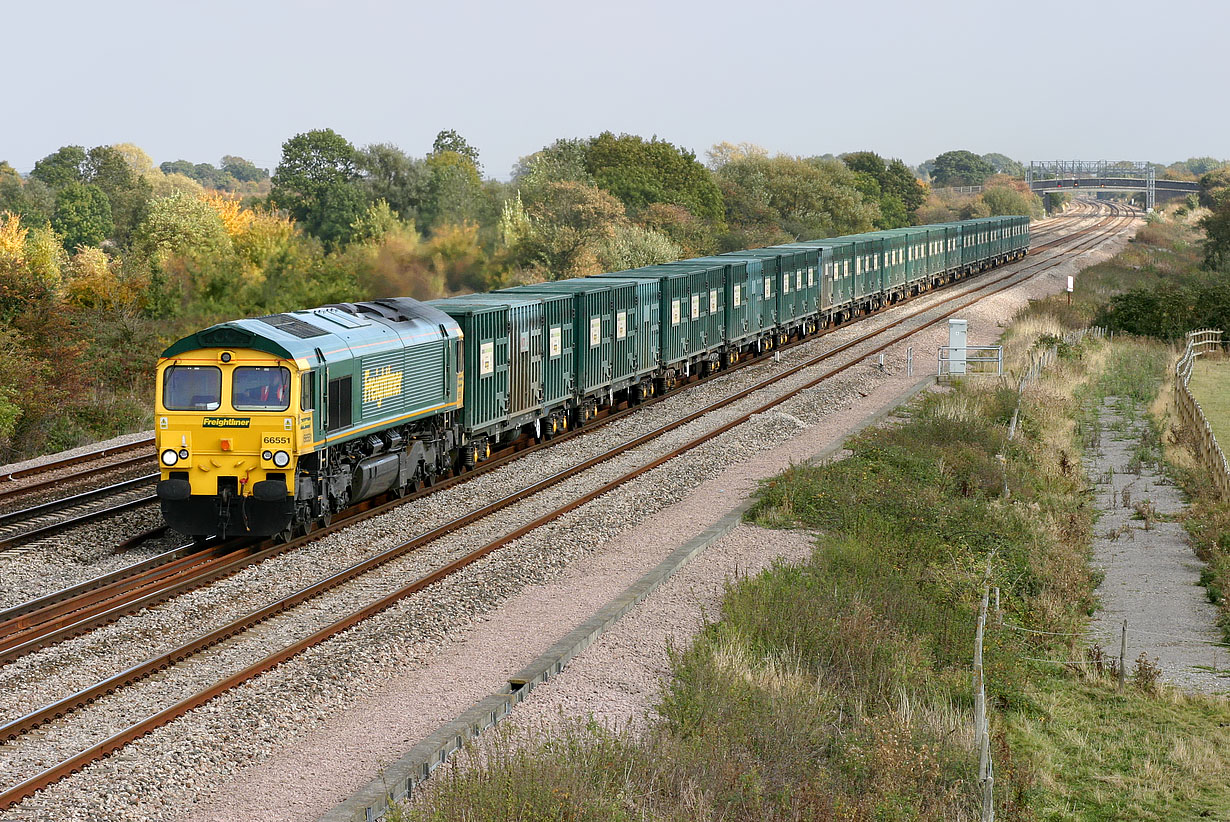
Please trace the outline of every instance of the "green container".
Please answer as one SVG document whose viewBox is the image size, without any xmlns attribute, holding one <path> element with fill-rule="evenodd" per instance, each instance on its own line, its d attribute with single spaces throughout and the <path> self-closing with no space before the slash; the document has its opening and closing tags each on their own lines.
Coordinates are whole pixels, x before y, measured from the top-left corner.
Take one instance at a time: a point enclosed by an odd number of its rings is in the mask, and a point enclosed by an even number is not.
<svg viewBox="0 0 1230 822">
<path fill-rule="evenodd" d="M 822 302 L 821 295 L 822 288 L 818 273 L 821 253 L 820 249 L 794 244 L 782 244 L 765 249 L 789 253 L 793 259 L 783 258 L 783 270 L 794 270 L 789 292 L 785 291 L 786 277 L 783 276 L 783 297 L 792 295 L 794 307 L 794 319 L 812 318 L 820 312 Z"/>
<path fill-rule="evenodd" d="M 747 263 L 747 281 L 739 290 L 740 306 L 747 305 L 748 336 L 764 336 L 778 325 L 778 299 L 780 272 L 780 258 L 776 255 L 754 255 L 749 252 L 730 252 L 718 255 L 717 259 Z M 735 295 L 732 286 L 730 293 L 732 301 Z"/>
<path fill-rule="evenodd" d="M 676 264 L 663 264 L 624 271 L 596 275 L 588 279 L 613 280 L 657 280 L 659 284 L 659 308 L 660 361 L 662 366 L 670 367 L 682 364 L 686 373 L 690 363 L 721 349 L 724 343 L 725 286 L 726 266 L 721 264 L 698 264 L 694 267 Z"/>
<path fill-rule="evenodd" d="M 508 359 L 507 415 L 509 427 L 523 425 L 541 416 L 544 406 L 545 394 L 543 370 L 547 354 L 547 339 L 544 335 L 544 310 L 542 300 L 535 297 L 529 298 L 506 294 L 477 293 L 451 298 L 447 301 L 451 306 L 472 309 L 482 307 L 502 307 L 507 309 L 507 323 L 506 327 Z M 480 349 L 480 367 L 482 353 Z"/>
<path fill-rule="evenodd" d="M 496 434 L 510 426 L 510 308 L 505 304 L 466 301 L 465 297 L 432 300 L 428 304 L 451 316 L 461 328 L 464 338 L 465 375 L 462 417 L 463 428 L 470 434 Z"/>
<path fill-rule="evenodd" d="M 924 255 L 925 265 L 925 275 L 933 281 L 941 277 L 946 269 L 946 259 L 944 250 L 946 239 L 946 230 L 941 226 L 930 225 L 926 227 L 926 241 L 921 253 Z"/>
<path fill-rule="evenodd" d="M 960 223 L 951 222 L 937 225 L 936 228 L 943 232 L 943 247 L 941 253 L 943 260 L 943 270 L 945 274 L 954 274 L 960 271 L 962 263 L 962 235 Z"/>
<path fill-rule="evenodd" d="M 803 317 L 815 313 L 815 295 L 819 292 L 813 273 L 812 286 L 807 285 L 809 249 L 783 247 L 760 248 L 737 252 L 730 252 L 728 256 L 759 258 L 763 260 L 775 260 L 776 275 L 771 290 L 776 309 L 775 324 L 784 329 L 797 325 Z"/>
<path fill-rule="evenodd" d="M 789 245 L 796 247 L 815 248 L 820 256 L 818 260 L 820 285 L 821 312 L 826 316 L 836 315 L 849 309 L 852 305 L 856 291 L 855 278 L 855 242 L 845 237 L 835 237 L 803 241 Z"/>
<path fill-rule="evenodd" d="M 853 243 L 854 281 L 854 301 L 861 305 L 867 305 L 877 301 L 884 290 L 880 261 L 882 254 L 883 239 L 863 234 L 847 237 Z"/>
<path fill-rule="evenodd" d="M 900 229 L 867 233 L 865 236 L 882 240 L 880 251 L 881 282 L 885 291 L 892 295 L 900 295 L 905 292 L 908 279 L 907 256 L 908 235 Z"/>
<path fill-rule="evenodd" d="M 614 364 L 614 388 L 619 389 L 650 377 L 656 373 L 659 367 L 660 336 L 659 332 L 660 304 L 660 282 L 655 279 L 616 279 L 612 276 L 602 280 L 613 288 L 615 307 Z"/>
<path fill-rule="evenodd" d="M 573 334 L 573 395 L 577 400 L 610 392 L 616 365 L 614 361 L 615 307 L 615 291 L 612 284 L 590 278 L 577 278 L 515 287 L 500 292 L 522 296 L 567 295 L 572 298 Z"/>
<path fill-rule="evenodd" d="M 542 302 L 544 344 L 542 373 L 543 385 L 543 408 L 548 412 L 564 405 L 572 395 L 575 380 L 574 357 L 574 297 L 569 294 L 535 294 Z"/>
<path fill-rule="evenodd" d="M 738 258 L 725 255 L 719 255 L 682 260 L 673 265 L 722 265 L 726 267 L 723 301 L 725 312 L 723 320 L 725 329 L 724 334 L 727 344 L 738 348 L 762 335 L 772 325 L 772 310 L 762 311 L 764 305 L 762 284 L 764 260 L 758 257 Z"/>
</svg>

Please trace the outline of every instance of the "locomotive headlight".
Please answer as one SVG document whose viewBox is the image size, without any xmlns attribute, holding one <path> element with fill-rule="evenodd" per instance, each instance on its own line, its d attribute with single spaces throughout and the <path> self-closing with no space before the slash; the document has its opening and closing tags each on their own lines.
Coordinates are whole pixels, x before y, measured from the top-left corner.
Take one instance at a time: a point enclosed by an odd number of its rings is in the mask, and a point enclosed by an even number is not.
<svg viewBox="0 0 1230 822">
<path fill-rule="evenodd" d="M 161 459 L 164 465 L 169 466 L 175 466 L 179 460 L 179 454 L 173 449 L 167 449 L 161 453 Z"/>
<path fill-rule="evenodd" d="M 273 459 L 273 453 L 269 450 L 265 450 L 262 454 L 262 459 L 268 461 Z"/>
<path fill-rule="evenodd" d="M 186 448 L 182 448 L 179 452 L 179 458 L 186 461 L 189 457 L 189 452 Z"/>
<path fill-rule="evenodd" d="M 272 458 L 275 465 L 280 468 L 284 468 L 288 466 L 290 461 L 290 455 L 284 451 L 277 451 Z"/>
</svg>

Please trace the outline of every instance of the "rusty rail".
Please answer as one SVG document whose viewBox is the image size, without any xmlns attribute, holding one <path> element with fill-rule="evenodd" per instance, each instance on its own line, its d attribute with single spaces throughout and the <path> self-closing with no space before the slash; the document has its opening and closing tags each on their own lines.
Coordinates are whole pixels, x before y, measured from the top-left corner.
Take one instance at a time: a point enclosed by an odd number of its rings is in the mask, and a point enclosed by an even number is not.
<svg viewBox="0 0 1230 822">
<path fill-rule="evenodd" d="M 154 465 L 154 458 L 152 454 L 134 457 L 118 462 L 83 470 L 64 477 L 53 478 L 15 487 L 7 487 L 0 489 L 0 499 L 17 496 L 62 484 L 68 483 L 98 475 L 144 464 Z M 9 481 L 9 475 L 5 475 L 0 481 Z"/>
</svg>

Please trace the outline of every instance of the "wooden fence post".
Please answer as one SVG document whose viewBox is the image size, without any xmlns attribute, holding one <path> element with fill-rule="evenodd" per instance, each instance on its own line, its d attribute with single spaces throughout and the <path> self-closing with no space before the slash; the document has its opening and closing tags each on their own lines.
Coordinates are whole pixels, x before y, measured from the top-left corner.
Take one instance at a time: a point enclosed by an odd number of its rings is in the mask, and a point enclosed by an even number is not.
<svg viewBox="0 0 1230 822">
<path fill-rule="evenodd" d="M 988 579 L 981 600 L 977 624 L 974 662 L 975 716 L 977 740 L 979 747 L 979 780 L 982 793 L 982 822 L 994 822 L 993 788 L 993 768 L 989 745 L 989 725 L 987 717 L 983 662 L 983 642 L 989 602 L 989 580 L 990 570 L 988 565 Z"/>
<path fill-rule="evenodd" d="M 1126 676 L 1126 641 L 1127 621 L 1125 618 L 1122 623 L 1121 632 L 1121 644 L 1119 657 L 1118 690 L 1122 691 L 1124 687 Z"/>
</svg>

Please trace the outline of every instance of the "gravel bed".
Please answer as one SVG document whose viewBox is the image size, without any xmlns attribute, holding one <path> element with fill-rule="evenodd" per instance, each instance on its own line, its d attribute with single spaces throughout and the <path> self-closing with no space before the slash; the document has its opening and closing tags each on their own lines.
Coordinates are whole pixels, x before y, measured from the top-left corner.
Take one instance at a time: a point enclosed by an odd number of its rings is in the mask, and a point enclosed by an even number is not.
<svg viewBox="0 0 1230 822">
<path fill-rule="evenodd" d="M 810 556 L 816 538 L 807 532 L 770 530 L 742 523 L 679 571 L 568 664 L 567 676 L 559 676 L 536 687 L 511 716 L 513 732 L 545 732 L 562 719 L 591 718 L 606 727 L 642 731 L 661 695 L 661 684 L 669 672 L 670 649 L 688 648 L 694 635 L 719 611 L 726 581 L 754 575 L 778 562 L 798 563 Z M 613 659 L 621 660 L 618 666 L 611 665 Z"/>
<path fill-rule="evenodd" d="M 115 551 L 121 542 L 162 525 L 162 515 L 156 502 L 109 518 L 60 532 L 0 554 L 0 608 L 7 608 L 121 568 L 182 545 L 189 540 L 173 531 L 122 552 Z"/>
<path fill-rule="evenodd" d="M 0 466 L 0 476 L 21 470 L 37 467 L 60 460 L 84 454 L 105 448 L 133 443 L 150 438 L 154 433 L 153 429 L 123 435 L 107 440 L 81 446 L 63 451 Z M 46 473 L 43 478 L 55 475 Z"/>
<path fill-rule="evenodd" d="M 574 559 L 588 556 L 614 536 L 686 496 L 706 477 L 787 441 L 838 408 L 851 406 L 889 376 L 861 366 L 833 380 L 824 390 L 811 390 L 728 434 L 541 529 L 427 592 L 407 600 L 374 619 L 143 740 L 11 811 L 15 818 L 174 818 L 177 808 L 245 764 L 268 757 L 273 749 L 365 695 L 372 683 L 426 658 L 431 650 L 524 587 L 554 578 Z M 158 608 L 8 666 L 0 674 L 5 716 L 50 692 L 61 692 L 99 669 L 113 670 L 123 658 L 141 657 L 180 638 L 185 624 L 203 632 L 229 608 L 249 606 L 253 589 L 268 598 L 316 579 L 323 569 L 350 562 L 408 533 L 429 527 L 433 516 L 481 504 L 486 498 L 524 484 L 604 448 L 617 437 L 617 426 L 645 430 L 674 403 L 703 404 L 699 394 L 691 392 L 607 427 L 596 437 L 585 437 L 538 454 L 533 465 L 517 463 L 369 521 Z M 408 581 L 430 556 L 445 556 L 451 542 L 475 543 L 489 524 L 479 524 L 415 557 L 406 558 L 362 582 L 363 590 Z M 230 664 L 290 628 L 272 623 L 218 655 L 218 666 Z M 570 498 L 569 489 L 590 487 L 619 469 L 615 464 L 601 466 L 552 490 L 552 496 Z M 36 737 L 58 746 L 88 723 L 72 721 L 41 731 Z M 546 495 L 508 511 L 502 531 L 544 509 Z M 101 704 L 88 721 L 103 730 L 121 718 L 118 699 L 110 708 Z M 153 682 L 169 693 L 196 674 L 170 671 Z M 654 443 L 620 457 L 618 463 L 641 462 L 666 443 Z M 337 605 L 325 596 L 304 611 L 324 620 Z M 861 334 L 870 324 L 861 323 L 810 345 L 828 347 L 839 334 Z M 26 766 L 0 748 L 10 773 Z M 782 355 L 781 368 L 804 353 L 805 346 Z M 755 368 L 727 376 L 722 393 Z M 899 369 L 902 351 L 885 358 L 891 372 Z M 662 438 L 681 442 L 688 434 L 680 430 Z M 715 382 L 692 391 L 719 391 Z M 711 428 L 707 419 L 686 428 Z M 226 750 L 212 743 L 226 738 Z"/>
</svg>

